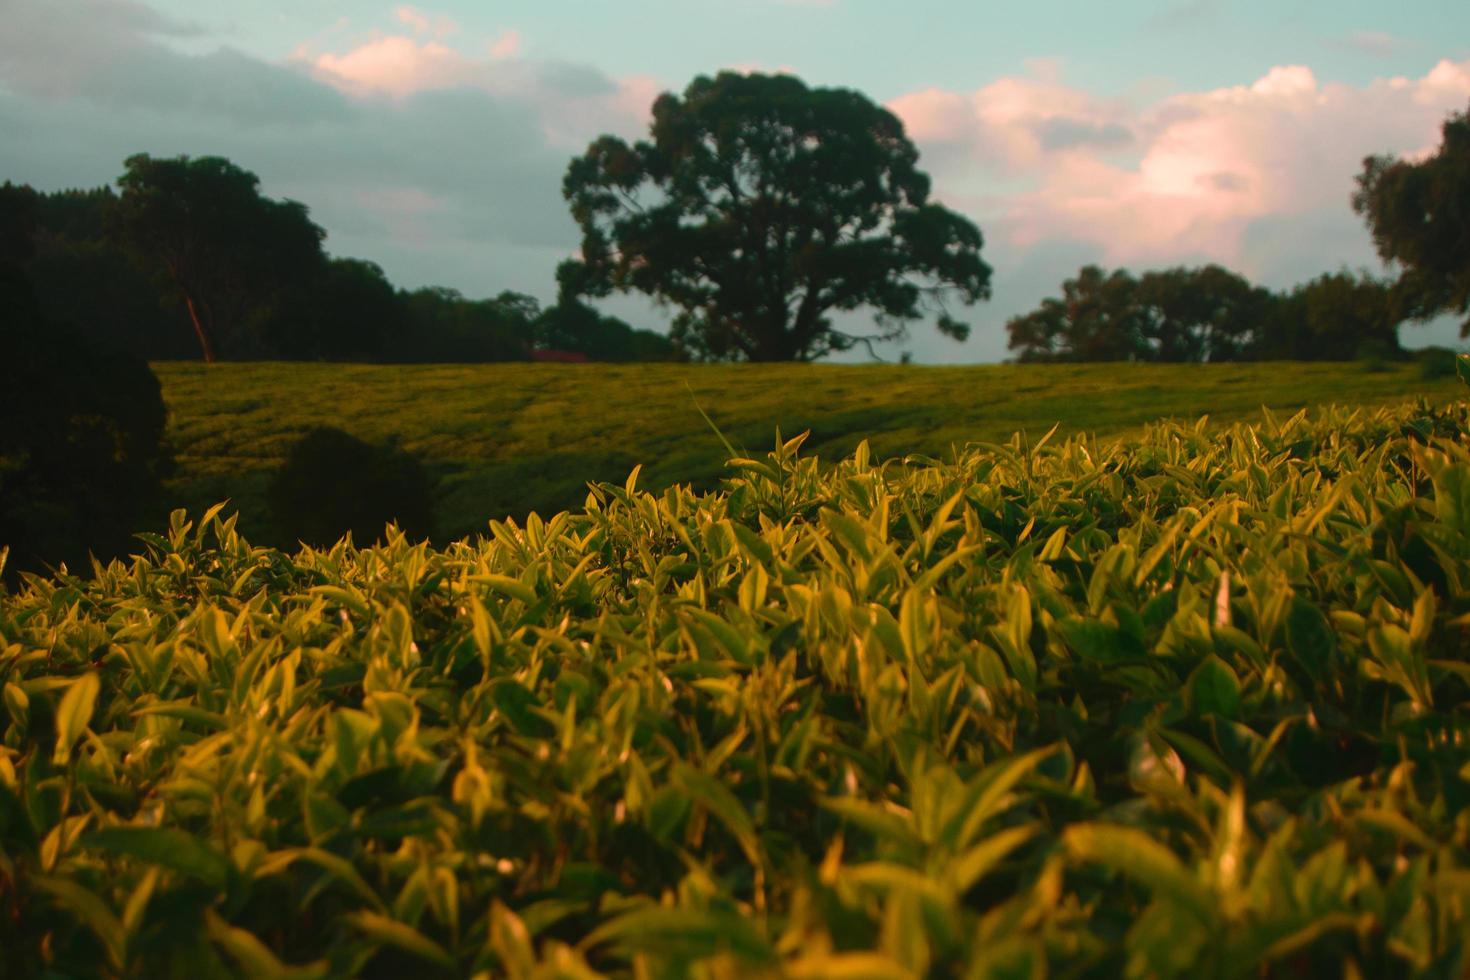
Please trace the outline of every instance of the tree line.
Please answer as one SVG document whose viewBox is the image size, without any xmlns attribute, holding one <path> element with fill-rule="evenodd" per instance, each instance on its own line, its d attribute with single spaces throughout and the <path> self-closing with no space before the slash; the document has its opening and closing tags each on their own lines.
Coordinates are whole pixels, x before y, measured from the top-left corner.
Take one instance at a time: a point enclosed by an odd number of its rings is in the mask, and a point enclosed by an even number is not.
<svg viewBox="0 0 1470 980">
<path fill-rule="evenodd" d="M 1045 298 L 1037 309 L 1007 321 L 1008 347 L 1021 362 L 1137 361 L 1178 362 L 1285 360 L 1339 360 L 1402 355 L 1397 328 L 1407 318 L 1401 292 L 1389 281 L 1347 271 L 1325 274 L 1282 293 L 1263 288 L 1220 266 L 1153 270 L 1140 275 L 1088 265 L 1062 284 L 1061 296 Z"/>
<path fill-rule="evenodd" d="M 333 257 L 322 248 L 325 235 L 300 202 L 273 200 L 260 193 L 257 175 L 221 157 L 154 158 L 142 153 L 128 158 L 117 186 L 44 193 L 6 183 L 4 192 L 13 199 L 4 234 L 29 242 L 23 270 L 41 317 L 92 341 L 127 350 L 145 359 L 329 360 L 407 363 L 525 361 L 545 351 L 596 361 L 670 360 L 678 354 L 662 334 L 635 328 L 570 296 L 544 309 L 533 296 L 508 290 L 488 299 L 471 299 L 448 287 L 395 289 L 378 265 L 364 259 Z"/>
<path fill-rule="evenodd" d="M 1443 124 L 1441 144 L 1434 154 L 1416 163 L 1381 155 L 1365 158 L 1350 205 L 1365 220 L 1380 258 L 1398 270 L 1396 279 L 1342 271 L 1325 274 L 1285 292 L 1270 292 L 1217 265 L 1147 272 L 1140 276 L 1088 265 L 1062 284 L 1061 296 L 1045 298 L 1037 309 L 1007 321 L 1008 346 L 1020 361 L 1135 361 L 1336 360 L 1401 354 L 1398 331 L 1404 322 L 1470 312 L 1470 113 L 1452 114 Z M 1460 336 L 1470 336 L 1470 317 L 1461 322 Z"/>
</svg>

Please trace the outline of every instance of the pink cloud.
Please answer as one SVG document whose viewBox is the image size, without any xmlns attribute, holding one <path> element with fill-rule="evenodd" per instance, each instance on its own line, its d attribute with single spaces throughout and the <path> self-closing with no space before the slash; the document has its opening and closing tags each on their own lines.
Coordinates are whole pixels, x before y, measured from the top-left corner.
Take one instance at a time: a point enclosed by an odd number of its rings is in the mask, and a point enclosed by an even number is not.
<svg viewBox="0 0 1470 980">
<path fill-rule="evenodd" d="M 439 38 L 448 37 L 458 31 L 458 24 L 446 15 L 432 15 L 410 5 L 401 5 L 395 9 L 394 13 L 397 20 L 406 25 L 417 35 L 430 34 Z"/>
<path fill-rule="evenodd" d="M 408 37 L 391 35 L 377 37 L 341 55 L 323 53 L 315 58 L 314 65 L 325 80 L 348 92 L 385 94 L 399 98 L 421 91 L 453 87 L 466 83 L 474 73 L 474 63 L 438 41 L 420 43 Z"/>
<path fill-rule="evenodd" d="M 1444 115 L 1464 108 L 1470 93 L 1470 62 L 1442 61 L 1420 79 L 1384 79 L 1362 87 L 1320 82 L 1305 65 L 1277 66 L 1251 84 L 1176 94 L 1138 105 L 1100 99 L 1035 71 L 1027 77 L 1005 77 L 969 94 L 933 89 L 909 94 L 890 102 L 924 152 L 940 195 L 968 211 L 1011 248 L 1024 251 L 1048 239 L 1081 240 L 1098 244 L 1110 264 L 1177 261 L 1181 255 L 1203 256 L 1251 271 L 1245 233 L 1261 218 L 1344 212 L 1362 159 L 1371 152 L 1412 153 L 1435 145 Z"/>
<path fill-rule="evenodd" d="M 496 60 L 512 57 L 519 53 L 522 41 L 520 33 L 513 29 L 504 32 L 490 42 L 488 46 L 488 51 L 491 58 Z"/>
<path fill-rule="evenodd" d="M 477 56 L 438 41 L 396 34 L 379 34 L 343 52 L 298 55 L 318 78 L 347 94 L 362 98 L 385 97 L 400 101 L 421 93 L 452 89 L 478 90 L 532 108 L 547 138 L 556 146 L 580 149 L 590 139 L 606 131 L 626 136 L 644 135 L 651 104 L 665 87 L 652 77 L 640 75 L 614 79 L 582 66 L 533 60 L 521 56 L 522 37 L 513 28 L 483 41 Z M 400 7 L 399 16 L 412 30 L 421 26 L 417 10 Z"/>
</svg>

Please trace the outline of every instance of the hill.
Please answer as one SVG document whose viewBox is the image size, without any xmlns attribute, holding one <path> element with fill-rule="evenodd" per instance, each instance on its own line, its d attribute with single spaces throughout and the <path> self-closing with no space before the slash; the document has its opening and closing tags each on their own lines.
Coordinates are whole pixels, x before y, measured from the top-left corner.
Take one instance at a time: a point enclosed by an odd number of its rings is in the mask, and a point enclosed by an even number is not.
<svg viewBox="0 0 1470 980">
<path fill-rule="evenodd" d="M 244 532 L 271 541 L 263 488 L 295 439 L 315 425 L 334 425 L 373 443 L 394 439 L 422 460 L 436 480 L 439 539 L 483 531 L 489 519 L 580 506 L 589 481 L 622 481 L 635 465 L 642 465 L 641 486 L 658 489 L 678 481 L 711 488 L 723 471 L 724 449 L 696 409 L 696 402 L 734 443 L 755 455 L 771 448 L 775 430 L 789 435 L 811 429 L 806 448 L 826 459 L 840 459 L 866 437 L 879 458 L 912 453 L 944 458 L 966 443 L 1003 440 L 1021 429 L 1037 439 L 1058 422 L 1061 436 L 1087 431 L 1104 437 L 1138 432 L 1148 421 L 1209 415 L 1216 423 L 1258 417 L 1261 406 L 1285 412 L 1328 403 L 1374 406 L 1422 394 L 1438 402 L 1456 396 L 1454 378 L 1423 382 L 1414 363 L 1380 365 L 1373 371 L 1358 363 L 1177 365 L 1108 364 L 940 367 L 800 365 L 479 365 L 203 364 L 155 363 L 170 413 L 169 434 L 180 463 L 169 490 L 176 501 L 196 513 L 226 497 L 239 509 Z"/>
</svg>

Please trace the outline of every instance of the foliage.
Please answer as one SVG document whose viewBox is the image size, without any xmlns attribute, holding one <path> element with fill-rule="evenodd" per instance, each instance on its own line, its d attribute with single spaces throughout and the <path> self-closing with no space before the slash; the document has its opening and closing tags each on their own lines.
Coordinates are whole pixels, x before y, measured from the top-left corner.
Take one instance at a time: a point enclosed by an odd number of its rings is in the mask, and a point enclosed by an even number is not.
<svg viewBox="0 0 1470 980">
<path fill-rule="evenodd" d="M 491 525 L 489 537 L 434 550 L 395 534 L 379 547 L 282 552 L 252 547 L 217 510 L 147 539 L 148 555 L 83 578 L 34 579 L 0 602 L 0 939 L 12 970 L 80 975 L 912 976 L 1462 975 L 1470 963 L 1470 768 L 1466 764 L 1470 560 L 1470 414 L 1464 404 L 1272 419 L 1253 426 L 1160 425 L 1128 443 L 1016 438 L 956 456 L 876 465 L 866 447 L 827 470 L 788 440 L 766 459 L 735 459 L 719 493 L 598 485 L 580 511 Z"/>
<path fill-rule="evenodd" d="M 392 522 L 413 538 L 424 538 L 430 533 L 432 521 L 432 484 L 422 465 L 412 456 L 400 450 L 371 445 L 337 428 L 318 427 L 305 434 L 293 447 L 269 487 L 268 494 L 275 526 L 287 540 L 322 546 L 349 534 L 358 542 L 373 542 L 383 535 L 385 525 Z"/>
<path fill-rule="evenodd" d="M 141 153 L 125 160 L 126 172 L 117 180 L 122 193 L 112 214 L 118 235 L 173 285 L 189 315 L 206 362 L 224 354 L 250 352 L 252 327 L 258 328 L 290 281 L 314 279 L 325 259 L 320 245 L 326 233 L 310 221 L 306 207 L 295 201 L 275 201 L 260 195 L 257 176 L 220 157 L 156 159 Z"/>
<path fill-rule="evenodd" d="M 1401 318 L 1397 295 L 1386 283 L 1344 271 L 1320 277 L 1278 296 L 1217 265 L 1147 272 L 1136 278 L 1125 270 L 1106 271 L 1091 264 L 1063 284 L 1061 298 L 1045 298 L 1038 309 L 1007 321 L 1008 345 L 1021 361 L 1147 361 L 1180 362 L 1251 360 L 1350 360 L 1369 350 L 1391 358 L 1399 352 L 1397 328 Z"/>
<path fill-rule="evenodd" d="M 10 575 L 60 562 L 84 566 L 90 554 L 108 558 L 124 552 L 136 527 L 148 521 L 160 495 L 160 478 L 168 473 L 170 458 L 163 436 L 166 415 L 158 380 L 144 362 L 129 353 L 82 341 L 46 318 L 38 308 L 28 275 L 36 199 L 32 191 L 7 185 L 0 189 L 0 388 L 0 556 L 0 571 Z"/>
<path fill-rule="evenodd" d="M 1059 421 L 1062 434 L 1088 432 L 1110 438 L 1138 432 L 1147 421 L 1207 413 L 1218 422 L 1254 417 L 1263 405 L 1288 413 L 1345 398 L 1365 407 L 1400 401 L 1411 390 L 1440 401 L 1457 396 L 1453 378 L 1425 382 L 1411 363 L 1390 362 L 1383 373 L 1365 374 L 1349 364 L 1130 365 L 1125 373 L 1107 364 L 914 367 L 879 365 L 749 365 L 609 364 L 596 367 L 531 364 L 472 365 L 168 364 L 155 365 L 171 410 L 169 435 L 180 464 L 168 491 L 173 504 L 200 510 L 226 497 L 240 510 L 240 526 L 249 536 L 277 542 L 264 495 L 269 481 L 300 434 L 316 426 L 344 427 L 370 443 L 394 440 L 425 462 L 436 478 L 436 528 L 447 538 L 478 533 L 490 519 L 573 508 L 585 497 L 587 480 L 615 481 L 643 460 L 643 484 L 659 490 L 679 481 L 711 489 L 722 471 L 722 448 L 693 408 L 697 402 L 737 445 L 767 446 L 772 427 L 811 432 L 807 447 L 827 459 L 848 455 L 865 438 L 881 458 L 919 453 L 938 457 L 973 439 L 1002 440 L 1018 429 L 1042 430 Z"/>
<path fill-rule="evenodd" d="M 537 316 L 533 329 L 536 347 L 542 350 L 565 351 L 585 354 L 590 361 L 611 362 L 633 362 L 668 361 L 678 359 L 678 349 L 666 336 L 649 330 L 635 329 L 619 318 L 603 315 L 585 303 L 573 298 L 563 298 L 556 305 L 549 307 Z"/>
<path fill-rule="evenodd" d="M 956 295 L 967 305 L 989 297 L 990 268 L 980 257 L 981 233 L 968 219 L 929 200 L 929 178 L 916 168 L 918 154 L 897 117 L 853 90 L 810 88 L 795 77 L 723 72 L 713 78 L 698 76 L 681 96 L 665 92 L 652 107 L 651 140 L 633 143 L 605 135 L 569 164 L 563 190 L 583 234 L 580 261 L 566 264 L 558 275 L 565 293 L 575 296 L 637 290 L 678 308 L 672 338 L 700 358 L 760 361 L 811 360 L 858 343 L 901 338 L 926 307 L 938 309 L 940 329 L 962 340 L 969 329 L 944 312 L 943 296 Z M 834 325 L 830 314 L 862 308 L 876 310 L 876 333 L 853 336 Z"/>
<path fill-rule="evenodd" d="M 442 287 L 428 287 L 399 295 L 406 326 L 402 332 L 388 340 L 387 360 L 415 363 L 440 363 L 527 360 L 536 301 L 530 297 L 507 290 L 494 299 L 470 300 L 455 290 Z"/>
<path fill-rule="evenodd" d="M 1442 142 L 1434 154 L 1415 162 L 1382 155 L 1365 158 L 1352 201 L 1353 209 L 1365 219 L 1381 259 L 1402 267 L 1397 287 L 1400 299 L 1413 316 L 1426 319 L 1445 312 L 1470 314 L 1470 110 L 1449 116 L 1442 125 Z M 1461 324 L 1461 336 L 1470 335 L 1470 316 Z"/>
<path fill-rule="evenodd" d="M 1401 354 L 1397 330 L 1402 317 L 1398 295 L 1390 285 L 1367 276 L 1357 276 L 1345 270 L 1322 275 L 1279 297 L 1265 319 L 1256 356 L 1272 359 L 1321 360 L 1347 360 L 1360 357 L 1392 358 Z"/>
</svg>

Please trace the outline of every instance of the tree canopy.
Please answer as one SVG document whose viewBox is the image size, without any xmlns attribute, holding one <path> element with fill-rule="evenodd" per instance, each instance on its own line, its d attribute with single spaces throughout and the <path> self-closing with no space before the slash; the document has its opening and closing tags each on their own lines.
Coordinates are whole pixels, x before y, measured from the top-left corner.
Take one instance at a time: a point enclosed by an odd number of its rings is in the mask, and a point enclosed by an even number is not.
<svg viewBox="0 0 1470 980">
<path fill-rule="evenodd" d="M 792 76 L 724 73 L 696 78 L 681 96 L 667 92 L 654 103 L 650 139 L 633 143 L 605 135 L 569 164 L 563 190 L 582 232 L 581 259 L 562 267 L 562 287 L 574 297 L 637 290 L 679 309 L 671 336 L 696 357 L 758 361 L 809 360 L 862 343 L 900 339 L 925 312 L 937 313 L 939 329 L 961 340 L 969 328 L 949 314 L 944 300 L 954 296 L 967 305 L 989 297 L 991 269 L 981 258 L 982 234 L 970 220 L 929 200 L 930 179 L 916 167 L 918 154 L 897 117 L 860 94 L 846 89 L 810 88 Z M 862 308 L 875 312 L 874 332 L 853 335 L 834 326 L 832 313 Z"/>
<path fill-rule="evenodd" d="M 166 414 L 159 383 L 145 362 L 135 356 L 69 333 L 42 315 L 29 280 L 38 198 L 29 187 L 0 186 L 0 549 L 9 549 L 0 569 L 9 576 L 64 561 L 76 566 L 92 554 L 105 559 L 123 553 L 146 514 L 159 508 L 159 480 L 171 464 L 163 434 Z"/>
<path fill-rule="evenodd" d="M 1450 116 L 1442 126 L 1442 143 L 1434 154 L 1416 163 L 1387 156 L 1366 157 L 1352 200 L 1353 209 L 1364 217 L 1381 258 L 1402 268 L 1396 292 L 1406 314 L 1424 320 L 1442 313 L 1470 314 L 1470 109 Z M 1461 336 L 1470 336 L 1470 315 L 1461 323 Z"/>
<path fill-rule="evenodd" d="M 1006 326 L 1009 335 L 1008 346 L 1024 361 L 1093 361 L 1136 360 L 1174 362 L 1239 359 L 1247 355 L 1255 341 L 1255 330 L 1270 301 L 1270 294 L 1218 265 L 1150 271 L 1137 278 L 1125 270 L 1109 272 L 1090 264 L 1062 284 L 1062 297 L 1044 299 L 1036 311 L 1010 319 Z"/>
<path fill-rule="evenodd" d="M 1138 361 L 1185 362 L 1266 359 L 1330 360 L 1397 353 L 1399 317 L 1390 286 L 1379 280 L 1342 271 L 1321 276 L 1284 294 L 1273 293 L 1218 265 L 1150 271 L 1137 278 L 1125 270 L 1107 271 L 1090 264 L 1062 284 L 1062 296 L 1045 298 L 1036 310 L 1008 321 L 1009 346 L 1021 361 Z"/>
<path fill-rule="evenodd" d="M 257 176 L 220 157 L 158 159 L 142 153 L 128 158 L 118 183 L 122 190 L 114 215 L 120 233 L 142 257 L 152 262 L 177 290 L 188 313 L 205 361 L 215 361 L 222 348 L 245 346 L 248 314 L 262 308 L 262 293 L 276 295 L 289 280 L 314 277 L 324 263 L 323 230 L 310 221 L 306 206 L 294 201 L 277 201 L 261 196 Z"/>
</svg>

